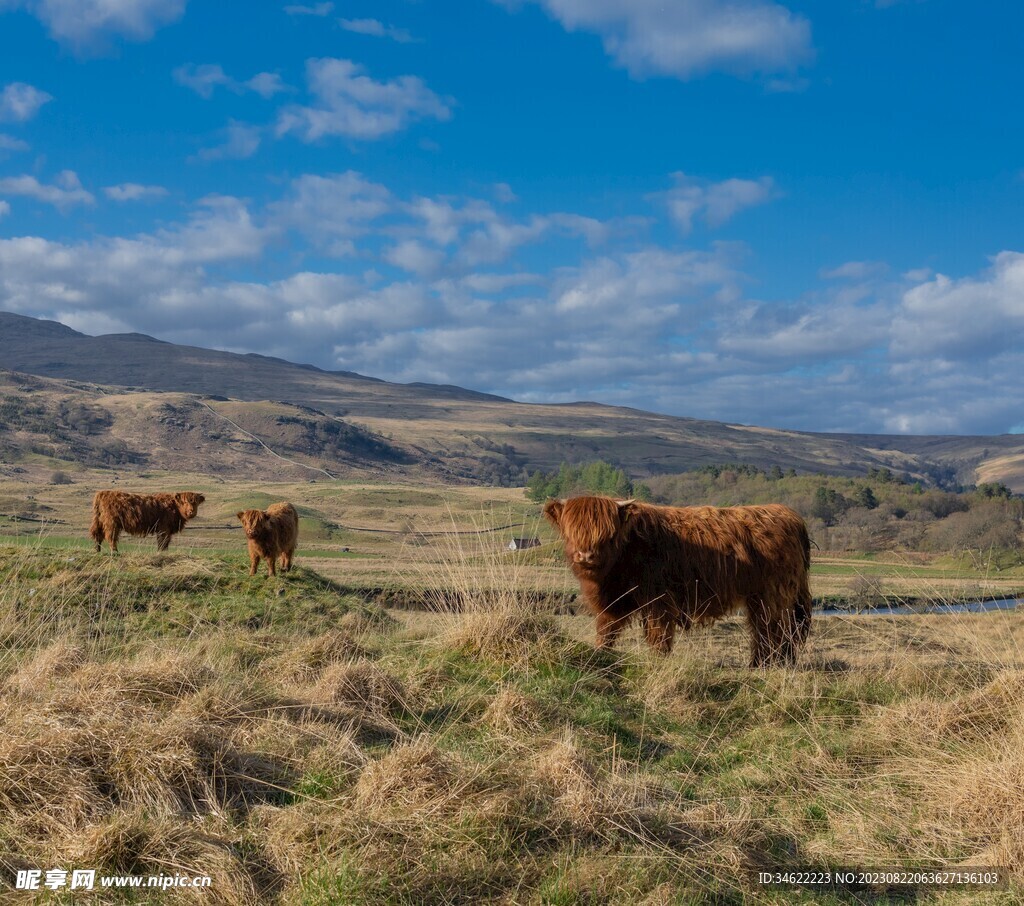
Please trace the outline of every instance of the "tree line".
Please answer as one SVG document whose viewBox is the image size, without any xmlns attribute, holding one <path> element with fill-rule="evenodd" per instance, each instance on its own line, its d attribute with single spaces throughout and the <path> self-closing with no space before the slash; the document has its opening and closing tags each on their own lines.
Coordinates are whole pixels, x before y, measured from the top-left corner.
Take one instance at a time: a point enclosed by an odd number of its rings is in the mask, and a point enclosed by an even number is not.
<svg viewBox="0 0 1024 906">
<path fill-rule="evenodd" d="M 603 461 L 596 461 L 588 463 L 575 465 L 563 462 L 557 470 L 550 472 L 536 471 L 529 477 L 526 487 L 526 495 L 530 500 L 542 502 L 550 498 L 562 498 L 583 494 L 596 494 L 649 501 L 654 498 L 648 485 L 630 480 L 625 471 Z"/>
<path fill-rule="evenodd" d="M 884 467 L 874 468 L 861 477 L 844 477 L 819 473 L 800 473 L 775 466 L 764 469 L 746 464 L 708 464 L 683 473 L 651 477 L 644 482 L 632 481 L 624 470 L 604 461 L 579 464 L 562 463 L 556 471 L 535 471 L 527 481 L 526 496 L 535 502 L 584 494 L 600 494 L 677 506 L 694 505 L 732 506 L 783 502 L 805 517 L 818 546 L 825 551 L 865 551 L 904 550 L 946 552 L 981 551 L 1006 565 L 1020 563 L 1024 526 L 1024 499 L 1003 483 L 993 482 L 943 488 L 930 486 Z"/>
</svg>

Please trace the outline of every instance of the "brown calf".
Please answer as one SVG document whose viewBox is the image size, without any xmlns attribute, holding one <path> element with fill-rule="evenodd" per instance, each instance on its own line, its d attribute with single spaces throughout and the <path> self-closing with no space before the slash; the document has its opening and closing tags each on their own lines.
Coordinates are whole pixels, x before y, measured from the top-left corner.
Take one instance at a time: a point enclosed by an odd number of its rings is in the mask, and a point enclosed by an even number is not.
<svg viewBox="0 0 1024 906">
<path fill-rule="evenodd" d="M 270 506 L 264 511 L 253 509 L 238 512 L 236 516 L 241 521 L 247 537 L 250 560 L 250 575 L 255 575 L 261 558 L 267 561 L 269 575 L 276 576 L 276 561 L 280 556 L 282 571 L 289 572 L 298 538 L 298 513 L 290 503 L 280 502 Z"/>
</svg>

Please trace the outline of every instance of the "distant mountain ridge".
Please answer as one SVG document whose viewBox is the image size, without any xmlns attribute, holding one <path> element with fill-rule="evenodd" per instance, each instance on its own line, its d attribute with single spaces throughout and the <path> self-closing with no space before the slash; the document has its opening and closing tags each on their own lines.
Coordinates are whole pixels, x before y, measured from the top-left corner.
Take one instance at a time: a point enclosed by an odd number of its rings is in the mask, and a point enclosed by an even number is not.
<svg viewBox="0 0 1024 906">
<path fill-rule="evenodd" d="M 197 365 L 215 366 L 219 377 L 232 381 L 244 363 L 245 383 L 220 389 L 241 398 L 248 393 L 248 384 L 259 386 L 267 380 L 276 380 L 288 388 L 292 382 L 304 383 L 302 378 L 292 373 L 315 373 L 355 382 L 382 384 L 389 382 L 348 371 L 327 371 L 310 364 L 301 364 L 257 353 L 235 353 L 170 343 L 141 333 L 111 334 L 92 337 L 59 323 L 0 311 L 0 334 L 4 347 L 0 354 L 0 367 L 43 376 L 95 382 L 110 385 L 143 387 L 147 389 L 197 393 L 209 393 L 210 375 L 195 371 Z M 506 400 L 492 395 L 450 386 L 415 384 L 404 386 L 435 395 L 454 395 L 460 398 Z M 161 355 L 153 358 L 153 343 L 164 347 Z"/>
<path fill-rule="evenodd" d="M 519 484 L 525 472 L 556 467 L 562 461 L 608 460 L 637 477 L 684 471 L 702 465 L 731 462 L 851 475 L 882 467 L 929 483 L 999 481 L 1024 492 L 1024 436 L 1008 435 L 982 437 L 822 434 L 754 427 L 664 415 L 595 403 L 529 404 L 459 387 L 421 383 L 398 384 L 350 372 L 334 372 L 257 354 L 243 354 L 179 345 L 134 333 L 90 337 L 59 323 L 0 311 L 0 369 L 79 384 L 65 389 L 80 406 L 91 392 L 100 406 L 115 410 L 109 388 L 127 388 L 133 392 L 187 395 L 173 405 L 216 410 L 259 439 L 265 430 L 296 453 L 339 475 L 378 464 L 392 473 L 426 473 L 453 480 Z M 244 444 L 230 458 L 230 468 L 242 468 Z M 216 459 L 216 437 L 202 448 Z M 111 431 L 117 434 L 119 411 L 111 411 Z M 272 419 L 262 401 L 280 404 Z M 175 427 L 164 415 L 160 430 L 165 434 Z M 122 439 L 129 447 L 141 423 Z M 17 384 L 0 382 L 0 395 Z M 179 468 L 185 453 L 172 460 Z"/>
</svg>

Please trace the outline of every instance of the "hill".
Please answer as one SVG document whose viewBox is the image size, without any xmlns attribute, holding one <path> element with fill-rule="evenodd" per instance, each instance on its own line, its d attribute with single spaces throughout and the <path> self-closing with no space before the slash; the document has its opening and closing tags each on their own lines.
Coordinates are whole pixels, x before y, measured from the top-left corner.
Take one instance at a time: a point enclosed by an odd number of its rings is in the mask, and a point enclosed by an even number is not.
<svg viewBox="0 0 1024 906">
<path fill-rule="evenodd" d="M 270 466 L 291 469 L 322 468 L 332 474 L 397 473 L 499 484 L 522 482 L 524 471 L 555 468 L 561 461 L 608 460 L 636 477 L 677 473 L 703 465 L 727 462 L 855 476 L 883 466 L 929 483 L 999 481 L 1024 492 L 1024 439 L 1016 435 L 989 437 L 928 437 L 807 433 L 675 417 L 588 402 L 549 405 L 529 404 L 451 386 L 392 383 L 349 372 L 333 372 L 269 357 L 176 345 L 138 334 L 87 336 L 57 323 L 0 312 L 0 368 L 51 379 L 26 392 L 24 379 L 8 374 L 0 390 L 8 404 L 12 394 L 25 405 L 25 393 L 59 413 L 62 403 L 99 407 L 110 424 L 96 426 L 97 435 L 70 438 L 38 417 L 36 438 L 8 430 L 0 435 L 7 457 L 37 453 L 49 443 L 58 459 L 81 456 L 81 446 L 96 448 L 100 436 L 125 444 L 120 465 L 171 468 L 182 458 L 202 456 L 211 469 L 229 473 Z M 281 464 L 267 448 L 301 465 Z"/>
</svg>

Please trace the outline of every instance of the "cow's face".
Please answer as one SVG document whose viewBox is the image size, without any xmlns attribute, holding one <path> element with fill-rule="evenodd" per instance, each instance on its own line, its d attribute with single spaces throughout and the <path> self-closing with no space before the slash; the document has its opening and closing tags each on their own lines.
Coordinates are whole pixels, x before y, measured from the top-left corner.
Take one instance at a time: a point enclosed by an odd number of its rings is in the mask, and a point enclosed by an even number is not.
<svg viewBox="0 0 1024 906">
<path fill-rule="evenodd" d="M 192 492 L 182 492 L 175 495 L 176 504 L 180 514 L 186 521 L 194 518 L 198 511 L 198 506 L 205 501 L 204 495 Z"/>
<path fill-rule="evenodd" d="M 252 539 L 258 539 L 263 533 L 265 518 L 265 513 L 257 509 L 253 509 L 237 513 L 236 516 L 241 522 L 247 538 Z"/>
<path fill-rule="evenodd" d="M 579 575 L 598 580 L 606 576 L 620 556 L 623 545 L 631 534 L 631 509 L 634 505 L 632 501 L 622 501 L 601 497 L 579 497 L 563 501 L 555 500 L 549 501 L 544 508 L 544 515 L 559 530 L 564 542 L 566 558 Z"/>
</svg>

